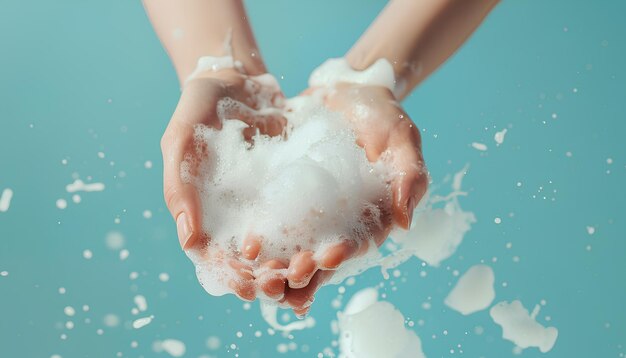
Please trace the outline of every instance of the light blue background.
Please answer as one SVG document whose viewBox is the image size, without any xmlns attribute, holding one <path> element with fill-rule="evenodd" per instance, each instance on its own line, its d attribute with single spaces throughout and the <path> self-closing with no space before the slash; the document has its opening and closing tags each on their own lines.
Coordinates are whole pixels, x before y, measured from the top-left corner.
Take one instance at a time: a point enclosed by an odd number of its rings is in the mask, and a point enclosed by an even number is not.
<svg viewBox="0 0 626 358">
<path fill-rule="evenodd" d="M 120 352 L 126 357 L 167 356 L 151 351 L 153 340 L 175 337 L 187 343 L 187 357 L 210 354 L 221 357 L 277 357 L 276 344 L 289 341 L 279 335 L 254 338 L 253 331 L 268 327 L 260 318 L 256 302 L 248 312 L 235 297 L 214 298 L 206 295 L 194 277 L 192 266 L 178 247 L 174 225 L 162 202 L 159 140 L 180 94 L 173 71 L 138 1 L 28 1 L 6 0 L 0 1 L 0 190 L 10 187 L 15 193 L 9 212 L 0 213 L 0 271 L 9 271 L 8 277 L 0 277 L 0 357 L 111 357 Z M 559 339 L 548 357 L 619 357 L 626 352 L 626 271 L 625 202 L 626 164 L 625 123 L 626 3 L 621 1 L 510 1 L 503 2 L 458 54 L 404 101 L 408 112 L 423 131 L 424 151 L 435 182 L 471 163 L 465 186 L 471 194 L 461 203 L 479 219 L 455 255 L 438 269 L 426 268 L 428 275 L 421 279 L 419 261 L 414 259 L 400 268 L 408 282 L 397 281 L 398 291 L 386 290 L 389 299 L 411 320 L 424 319 L 425 325 L 415 327 L 428 357 L 447 357 L 460 343 L 466 357 L 503 357 L 512 355 L 512 343 L 501 339 L 501 329 L 490 320 L 487 310 L 464 318 L 441 303 L 456 278 L 450 273 L 495 257 L 497 300 L 521 299 L 528 309 L 545 298 L 539 321 L 559 328 Z M 247 4 L 265 60 L 289 96 L 302 89 L 311 70 L 325 59 L 342 55 L 382 8 L 384 1 L 256 1 Z M 331 342 L 330 320 L 336 315 L 329 302 L 338 294 L 335 286 L 321 290 L 311 313 L 319 321 L 315 329 L 293 333 L 300 348 L 289 356 L 314 356 Z M 107 184 L 104 193 L 84 193 L 81 204 L 73 204 L 65 190 L 74 173 Z M 145 294 L 154 322 L 140 330 L 129 329 L 134 294 Z M 105 234 L 113 229 L 123 233 L 131 256 L 123 263 L 104 243 Z M 346 294 L 382 281 L 379 271 L 369 271 Z M 73 331 L 63 328 L 67 304 L 78 308 Z M 120 327 L 105 328 L 101 318 L 110 312 L 123 318 Z M 210 334 L 221 337 L 222 349 L 210 352 L 204 342 Z M 503 145 L 496 148 L 492 135 L 501 128 L 510 128 Z M 475 140 L 489 145 L 485 154 L 469 147 Z M 59 197 L 69 200 L 68 209 L 58 210 L 54 204 Z M 170 273 L 171 280 L 165 284 L 157 279 L 160 272 Z M 83 249 L 94 251 L 93 260 L 82 259 Z M 528 349 L 522 357 L 541 356 L 536 349 Z M 432 309 L 424 310 L 420 305 L 431 297 Z M 149 221 L 141 216 L 147 208 L 154 213 Z M 485 334 L 475 335 L 474 326 L 484 326 Z M 128 278 L 132 270 L 141 274 L 134 282 Z M 153 169 L 144 169 L 146 159 L 154 162 Z M 92 307 L 88 313 L 79 310 L 83 303 Z M 596 227 L 596 234 L 588 235 L 586 226 Z"/>
</svg>

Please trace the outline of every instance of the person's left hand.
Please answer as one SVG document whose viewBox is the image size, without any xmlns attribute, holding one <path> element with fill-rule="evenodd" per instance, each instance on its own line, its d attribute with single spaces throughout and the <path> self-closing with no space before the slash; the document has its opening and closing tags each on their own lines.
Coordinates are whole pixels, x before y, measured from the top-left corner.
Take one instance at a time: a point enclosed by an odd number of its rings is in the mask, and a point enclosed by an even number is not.
<svg viewBox="0 0 626 358">
<path fill-rule="evenodd" d="M 381 160 L 392 174 L 390 185 L 392 193 L 391 212 L 383 212 L 381 228 L 373 224 L 369 229 L 375 243 L 378 247 L 383 243 L 394 225 L 408 230 L 411 222 L 413 211 L 427 190 L 428 178 L 422 154 L 420 133 L 417 127 L 406 114 L 389 89 L 383 87 L 344 83 L 339 83 L 332 89 L 325 89 L 324 103 L 330 110 L 342 113 L 349 122 L 356 133 L 358 146 L 363 147 L 370 162 Z M 344 262 L 367 251 L 369 242 L 361 240 L 347 239 L 321 253 L 303 251 L 297 254 L 290 260 L 287 277 L 288 282 L 282 302 L 292 307 L 295 313 L 300 316 L 304 315 L 308 312 L 316 291 L 333 275 L 334 271 Z M 302 95 L 309 95 L 318 90 L 313 88 L 306 91 Z"/>
</svg>

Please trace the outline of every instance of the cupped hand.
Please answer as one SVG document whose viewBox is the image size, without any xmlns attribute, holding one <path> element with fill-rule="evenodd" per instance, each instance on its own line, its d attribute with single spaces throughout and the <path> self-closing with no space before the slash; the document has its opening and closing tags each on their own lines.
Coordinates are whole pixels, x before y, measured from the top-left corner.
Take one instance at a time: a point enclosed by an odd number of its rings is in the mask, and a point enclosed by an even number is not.
<svg viewBox="0 0 626 358">
<path fill-rule="evenodd" d="M 218 102 L 226 97 L 244 104 L 231 109 L 237 113 L 226 113 L 225 118 L 236 118 L 249 125 L 243 130 L 244 137 L 249 139 L 258 132 L 272 136 L 282 135 L 286 120 L 278 114 L 259 114 L 256 109 L 280 105 L 283 96 L 277 86 L 268 88 L 268 80 L 261 81 L 259 77 L 249 77 L 233 69 L 216 71 L 210 71 L 200 74 L 186 83 L 175 111 L 161 140 L 161 146 L 164 164 L 164 195 L 167 206 L 176 223 L 180 245 L 184 250 L 205 245 L 210 238 L 202 231 L 202 205 L 196 188 L 193 183 L 184 182 L 181 178 L 181 164 L 191 162 L 192 175 L 195 168 L 194 164 L 200 164 L 201 158 L 194 137 L 194 132 L 197 125 L 203 125 L 221 130 L 222 122 L 218 115 Z M 253 270 L 246 260 L 261 248 L 245 244 L 240 253 L 212 252 L 206 254 L 205 260 L 212 260 L 233 270 L 240 279 L 226 283 L 241 299 L 254 300 L 258 289 L 262 290 L 269 298 L 282 299 L 286 280 L 271 273 L 283 268 L 287 265 L 272 260 L 258 264 L 268 269 L 262 271 L 266 277 L 256 277 L 252 274 Z"/>
<path fill-rule="evenodd" d="M 381 160 L 391 174 L 389 182 L 392 194 L 391 210 L 383 210 L 382 226 L 372 225 L 369 230 L 375 244 L 379 246 L 383 243 L 394 226 L 408 229 L 411 223 L 413 210 L 425 193 L 428 185 L 428 178 L 422 154 L 420 132 L 395 98 L 390 90 L 384 87 L 345 83 L 340 83 L 331 89 L 308 89 L 303 95 L 311 95 L 319 91 L 323 92 L 325 106 L 331 110 L 342 113 L 349 122 L 356 134 L 358 145 L 364 148 L 368 159 L 371 163 Z M 287 275 L 288 283 L 283 301 L 293 308 L 294 312 L 299 315 L 307 314 L 317 289 L 330 279 L 334 272 L 342 263 L 367 251 L 369 242 L 361 240 L 348 239 L 321 252 L 304 251 L 295 255 L 290 262 Z"/>
</svg>

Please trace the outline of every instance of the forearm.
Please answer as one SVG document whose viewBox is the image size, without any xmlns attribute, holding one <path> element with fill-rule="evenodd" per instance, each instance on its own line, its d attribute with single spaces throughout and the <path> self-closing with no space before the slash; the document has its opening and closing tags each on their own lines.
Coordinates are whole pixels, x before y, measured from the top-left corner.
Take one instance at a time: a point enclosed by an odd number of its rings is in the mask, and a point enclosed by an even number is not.
<svg viewBox="0 0 626 358">
<path fill-rule="evenodd" d="M 205 56 L 213 56 L 218 57 L 228 55 L 226 41 L 231 34 L 231 45 L 233 59 L 241 62 L 245 71 L 249 74 L 254 75 L 265 73 L 266 69 L 259 52 L 241 0 L 183 0 L 179 1 L 167 0 L 143 0 L 144 6 L 156 32 L 172 61 L 182 85 L 196 67 L 199 58 Z"/>
<path fill-rule="evenodd" d="M 392 0 L 345 57 L 353 68 L 363 70 L 380 58 L 386 58 L 393 65 L 395 74 L 400 86 L 399 97 L 402 98 L 436 69 L 463 44 L 498 2 L 498 0 Z"/>
</svg>

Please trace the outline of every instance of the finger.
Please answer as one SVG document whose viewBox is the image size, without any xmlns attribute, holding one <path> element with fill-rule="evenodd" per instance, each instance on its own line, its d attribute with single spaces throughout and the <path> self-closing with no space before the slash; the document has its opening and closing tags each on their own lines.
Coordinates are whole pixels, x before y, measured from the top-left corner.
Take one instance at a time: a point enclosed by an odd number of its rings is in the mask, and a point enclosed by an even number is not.
<svg viewBox="0 0 626 358">
<path fill-rule="evenodd" d="M 181 168 L 185 154 L 193 145 L 193 127 L 170 124 L 163 137 L 161 143 L 164 167 L 163 171 L 164 179 L 164 197 L 168 208 L 172 216 L 176 222 L 177 230 L 180 244 L 183 249 L 187 249 L 199 242 L 202 236 L 201 231 L 201 203 L 196 189 L 194 185 L 190 183 L 184 183 L 180 178 Z"/>
<path fill-rule="evenodd" d="M 359 245 L 356 240 L 348 239 L 344 239 L 343 241 L 328 248 L 326 250 L 322 255 L 319 261 L 319 265 L 321 269 L 336 269 L 344 262 L 355 256 L 355 255 L 359 250 Z"/>
<path fill-rule="evenodd" d="M 306 316 L 310 310 L 311 306 L 306 306 L 308 307 L 300 308 L 293 308 L 293 311 L 295 315 L 299 318 L 303 318 L 306 317 Z"/>
<path fill-rule="evenodd" d="M 289 265 L 287 276 L 289 287 L 294 288 L 301 288 L 307 286 L 310 280 L 317 270 L 317 264 L 313 257 L 313 252 L 308 250 L 297 253 L 293 256 Z"/>
<path fill-rule="evenodd" d="M 270 260 L 261 265 L 264 270 L 258 279 L 260 288 L 268 297 L 277 300 L 281 300 L 284 296 L 286 281 L 285 275 L 281 271 L 287 268 L 287 265 L 278 260 Z"/>
<path fill-rule="evenodd" d="M 285 290 L 285 295 L 284 302 L 293 308 L 299 310 L 310 307 L 314 300 L 314 296 L 318 289 L 331 278 L 334 273 L 334 270 L 318 270 L 311 279 L 308 285 L 302 288 L 296 289 L 288 287 Z"/>
<path fill-rule="evenodd" d="M 230 279 L 228 283 L 229 286 L 237 296 L 244 300 L 253 301 L 256 296 L 256 289 L 254 277 L 250 267 L 235 259 L 231 259 L 228 264 L 233 270 L 236 276 Z"/>
<path fill-rule="evenodd" d="M 258 256 L 261 249 L 261 242 L 262 238 L 261 236 L 249 234 L 243 241 L 242 245 L 242 249 L 241 249 L 243 257 L 249 260 L 255 260 Z"/>
<path fill-rule="evenodd" d="M 397 173 L 391 184 L 392 194 L 392 212 L 393 218 L 396 224 L 403 228 L 408 229 L 412 220 L 413 211 L 425 193 L 427 188 L 428 182 L 425 166 L 421 152 L 421 141 L 419 132 L 413 122 L 408 119 L 399 122 L 389 140 L 389 149 L 393 154 L 393 165 Z"/>
</svg>

